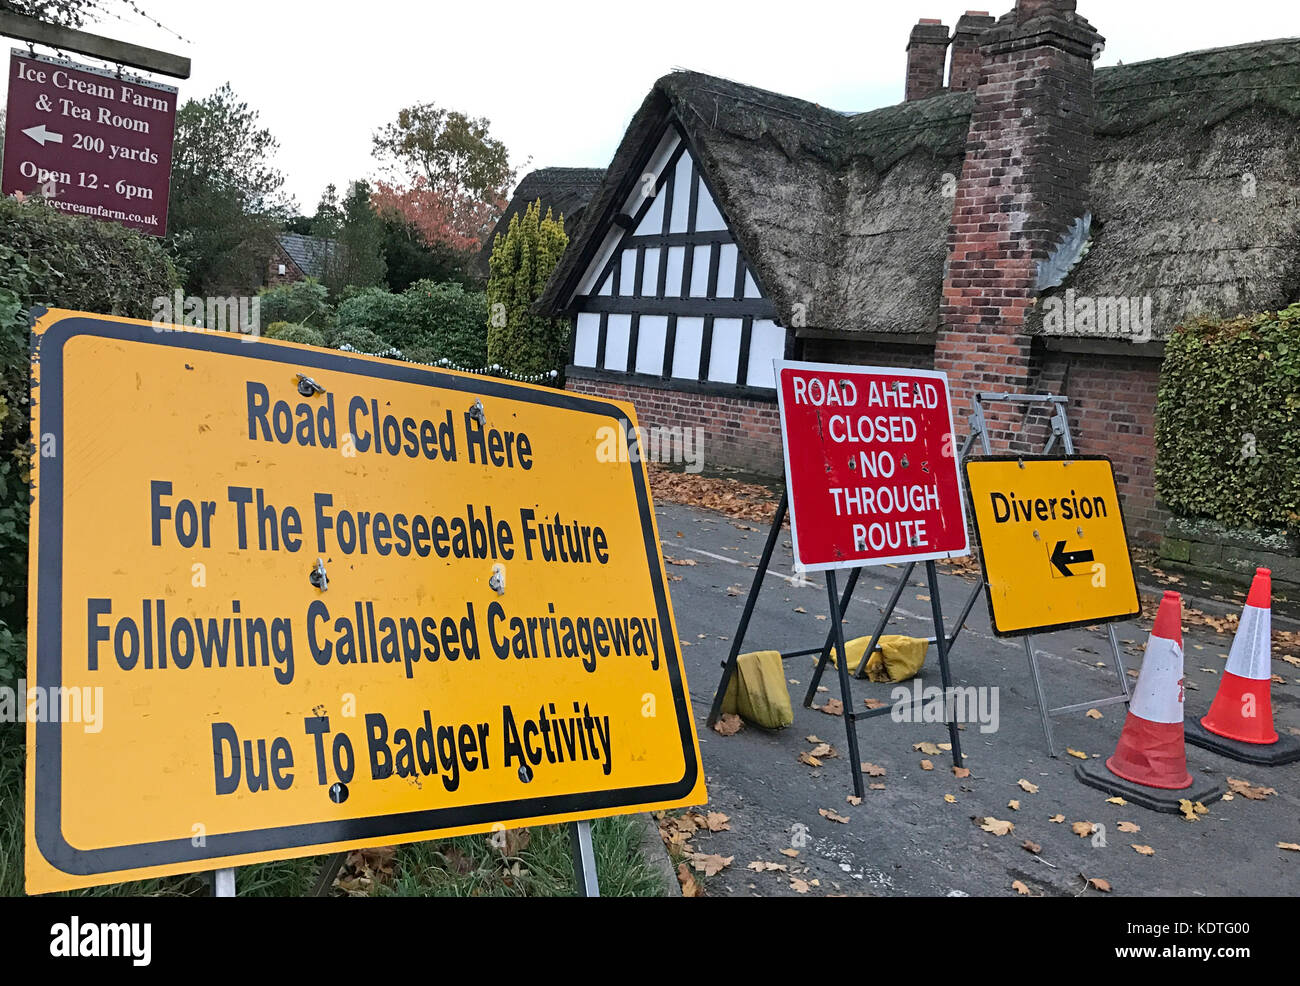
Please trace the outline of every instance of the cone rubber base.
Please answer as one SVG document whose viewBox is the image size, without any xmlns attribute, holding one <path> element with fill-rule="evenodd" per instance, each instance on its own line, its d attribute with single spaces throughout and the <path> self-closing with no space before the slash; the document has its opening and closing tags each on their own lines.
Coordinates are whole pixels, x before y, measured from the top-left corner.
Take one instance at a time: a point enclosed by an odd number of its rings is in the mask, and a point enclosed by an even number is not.
<svg viewBox="0 0 1300 986">
<path fill-rule="evenodd" d="M 1245 763 L 1268 766 L 1277 766 L 1300 761 L 1300 738 L 1281 734 L 1276 742 L 1269 744 L 1245 743 L 1220 736 L 1207 730 L 1196 717 L 1188 720 L 1185 725 L 1185 739 L 1187 743 L 1212 751 L 1230 759 Z"/>
<path fill-rule="evenodd" d="M 1192 774 L 1192 785 L 1180 790 L 1170 790 L 1148 787 L 1118 777 L 1107 768 L 1104 760 L 1100 758 L 1076 765 L 1074 774 L 1085 785 L 1099 789 L 1111 795 L 1124 797 L 1126 801 L 1154 811 L 1173 813 L 1179 813 L 1179 801 L 1183 799 L 1206 804 L 1219 799 L 1226 790 L 1222 783 Z"/>
</svg>

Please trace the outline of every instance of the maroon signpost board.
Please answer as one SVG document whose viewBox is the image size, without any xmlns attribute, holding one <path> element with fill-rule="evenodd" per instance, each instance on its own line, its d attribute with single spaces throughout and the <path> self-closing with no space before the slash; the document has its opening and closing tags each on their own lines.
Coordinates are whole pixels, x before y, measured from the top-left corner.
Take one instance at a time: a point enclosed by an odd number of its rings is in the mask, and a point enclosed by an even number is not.
<svg viewBox="0 0 1300 986">
<path fill-rule="evenodd" d="M 777 383 L 794 554 L 799 569 L 820 570 L 897 562 L 922 561 L 970 554 L 947 375 L 934 371 L 776 361 Z"/>
<path fill-rule="evenodd" d="M 165 235 L 177 98 L 176 88 L 14 49 L 11 54 L 1 195 L 39 193 L 61 211 L 115 221 L 140 231 L 160 236 Z"/>
</svg>

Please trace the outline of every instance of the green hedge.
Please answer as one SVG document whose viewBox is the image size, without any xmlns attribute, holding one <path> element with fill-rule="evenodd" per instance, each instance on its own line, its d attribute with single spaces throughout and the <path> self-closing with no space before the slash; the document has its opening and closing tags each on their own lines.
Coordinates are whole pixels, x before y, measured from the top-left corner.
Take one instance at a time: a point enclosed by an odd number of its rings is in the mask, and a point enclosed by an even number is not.
<svg viewBox="0 0 1300 986">
<path fill-rule="evenodd" d="M 1300 529 L 1300 308 L 1299 303 L 1283 310 L 1222 320 L 1201 319 L 1179 329 L 1167 344 L 1158 398 L 1156 484 L 1160 496 L 1177 515 L 1210 518 L 1232 527 Z"/>
<path fill-rule="evenodd" d="M 337 311 L 337 325 L 329 341 L 336 347 L 347 341 L 363 352 L 377 352 L 392 345 L 408 357 L 424 363 L 446 358 L 457 364 L 478 367 L 486 364 L 487 346 L 485 325 L 487 308 L 485 294 L 466 290 L 457 282 L 418 281 L 400 295 L 376 288 L 361 290 L 341 303 Z"/>
<path fill-rule="evenodd" d="M 0 685 L 19 677 L 25 661 L 28 517 L 29 513 L 28 462 L 30 433 L 29 400 L 29 308 L 38 305 L 145 319 L 153 318 L 153 298 L 170 295 L 180 284 L 179 272 L 157 239 L 109 222 L 63 214 L 39 200 L 0 199 L 0 419 Z"/>
</svg>

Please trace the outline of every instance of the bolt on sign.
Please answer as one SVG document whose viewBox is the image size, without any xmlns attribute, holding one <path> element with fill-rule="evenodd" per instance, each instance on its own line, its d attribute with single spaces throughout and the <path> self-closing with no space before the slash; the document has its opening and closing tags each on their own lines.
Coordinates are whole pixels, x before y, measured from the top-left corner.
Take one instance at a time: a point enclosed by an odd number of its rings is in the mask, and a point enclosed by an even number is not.
<svg viewBox="0 0 1300 986">
<path fill-rule="evenodd" d="M 775 362 L 795 562 L 802 570 L 819 570 L 906 561 L 922 561 L 970 554 L 947 379 L 943 372 L 780 361 Z"/>
<path fill-rule="evenodd" d="M 115 221 L 139 231 L 163 237 L 166 231 L 177 95 L 175 88 L 139 78 L 12 49 L 0 194 L 39 194 L 61 212 Z"/>
<path fill-rule="evenodd" d="M 976 531 L 979 538 L 993 630 L 1000 635 L 1015 635 L 1136 617 L 1141 608 L 1111 461 L 1101 456 L 1050 457 L 1002 455 L 967 459 L 966 473 Z"/>
<path fill-rule="evenodd" d="M 34 485 L 28 682 L 72 714 L 34 715 L 28 725 L 27 887 L 41 892 L 436 837 L 704 803 L 707 793 L 643 462 L 597 455 L 612 426 L 635 436 L 632 406 L 564 392 L 261 339 L 52 310 L 37 319 L 33 341 Z M 97 710 L 93 723 L 75 715 L 83 698 Z"/>
</svg>

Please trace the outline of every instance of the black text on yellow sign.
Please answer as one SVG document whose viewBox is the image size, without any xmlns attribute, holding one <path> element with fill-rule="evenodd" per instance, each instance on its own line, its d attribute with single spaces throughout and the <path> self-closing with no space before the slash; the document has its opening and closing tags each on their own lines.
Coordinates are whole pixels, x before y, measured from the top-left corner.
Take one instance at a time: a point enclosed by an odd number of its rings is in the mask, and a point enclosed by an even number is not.
<svg viewBox="0 0 1300 986">
<path fill-rule="evenodd" d="M 1129 618 L 1141 611 L 1112 465 L 1106 457 L 1034 457 L 994 456 L 967 460 L 966 473 L 988 589 L 991 620 L 996 634 L 1012 635 Z"/>
<path fill-rule="evenodd" d="M 441 836 L 700 803 L 707 797 L 643 463 L 597 454 L 614 424 L 634 436 L 631 407 L 563 392 L 289 344 L 56 311 L 36 323 L 29 684 L 42 708 L 28 703 L 27 872 L 30 893 Z"/>
</svg>

